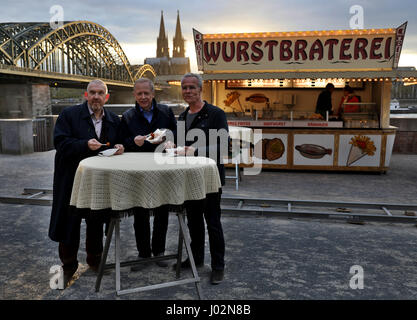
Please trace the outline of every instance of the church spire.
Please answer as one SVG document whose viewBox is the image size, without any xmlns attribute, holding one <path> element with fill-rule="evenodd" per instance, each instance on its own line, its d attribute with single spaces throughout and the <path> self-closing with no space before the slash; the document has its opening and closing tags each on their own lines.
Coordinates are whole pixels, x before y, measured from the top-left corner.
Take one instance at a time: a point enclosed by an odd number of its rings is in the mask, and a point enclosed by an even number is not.
<svg viewBox="0 0 417 320">
<path fill-rule="evenodd" d="M 180 23 L 179 10 L 177 10 L 177 15 L 176 30 L 175 35 L 173 39 L 173 57 L 185 57 L 185 41 L 183 37 L 182 36 L 181 27 Z"/>
<path fill-rule="evenodd" d="M 163 16 L 163 11 L 161 11 L 161 16 L 160 27 L 159 36 L 157 39 L 157 51 L 156 56 L 159 57 L 169 57 L 168 39 L 166 35 Z"/>
</svg>

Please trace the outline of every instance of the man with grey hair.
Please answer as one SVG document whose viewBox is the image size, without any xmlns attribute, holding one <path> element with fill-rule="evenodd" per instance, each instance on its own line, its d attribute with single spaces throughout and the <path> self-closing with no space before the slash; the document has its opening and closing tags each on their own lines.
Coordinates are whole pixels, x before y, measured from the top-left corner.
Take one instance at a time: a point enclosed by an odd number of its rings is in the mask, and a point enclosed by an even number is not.
<svg viewBox="0 0 417 320">
<path fill-rule="evenodd" d="M 97 273 L 103 248 L 102 244 L 104 221 L 100 215 L 90 214 L 89 210 L 83 211 L 82 216 L 80 211 L 70 212 L 70 200 L 74 178 L 79 162 L 87 157 L 96 156 L 99 152 L 108 148 L 118 148 L 117 154 L 122 154 L 124 150 L 123 145 L 118 143 L 118 133 L 120 120 L 117 115 L 105 109 L 104 105 L 109 96 L 106 84 L 100 80 L 93 80 L 88 85 L 85 94 L 86 101 L 82 104 L 65 108 L 58 116 L 54 130 L 54 145 L 56 150 L 54 167 L 53 190 L 53 200 L 49 230 L 49 237 L 54 241 L 59 242 L 59 256 L 63 265 L 65 286 L 69 283 L 78 266 L 77 256 L 79 247 L 81 220 L 84 216 L 86 223 L 86 240 L 87 262 L 91 269 Z"/>
<path fill-rule="evenodd" d="M 173 139 L 176 131 L 176 120 L 173 112 L 168 106 L 157 103 L 155 99 L 154 84 L 150 79 L 144 78 L 139 78 L 134 85 L 133 92 L 136 102 L 135 106 L 123 113 L 120 130 L 121 139 L 126 147 L 126 152 L 155 152 L 159 144 L 163 142 L 162 140 L 150 141 L 146 137 L 158 129 L 166 129 L 172 132 L 166 136 Z M 168 205 L 153 209 L 154 218 L 153 223 L 152 243 L 151 241 L 150 218 L 149 210 L 141 208 L 135 208 L 134 219 L 134 226 L 137 249 L 139 258 L 149 258 L 152 254 L 155 256 L 163 256 L 165 249 L 166 237 L 168 225 Z M 131 268 L 132 271 L 138 271 L 142 269 L 145 264 L 140 264 Z M 161 267 L 168 267 L 165 261 L 159 261 L 155 263 Z"/>
<path fill-rule="evenodd" d="M 178 117 L 178 124 L 183 121 L 183 127 L 185 132 L 178 132 L 178 137 L 180 134 L 187 138 L 187 133 L 192 130 L 200 130 L 205 137 L 205 143 L 202 145 L 198 143 L 198 137 L 190 141 L 185 141 L 184 151 L 179 153 L 189 156 L 208 156 L 216 160 L 222 185 L 225 185 L 225 171 L 222 162 L 222 150 L 227 150 L 228 140 L 228 126 L 225 113 L 222 109 L 210 104 L 202 99 L 203 81 L 199 74 L 191 73 L 186 73 L 181 80 L 181 88 L 184 101 L 188 103 L 188 108 Z M 223 231 L 221 221 L 221 212 L 220 203 L 222 190 L 221 187 L 217 193 L 208 194 L 205 200 L 191 201 L 186 204 L 187 217 L 191 240 L 191 247 L 194 259 L 197 266 L 202 266 L 204 262 L 205 230 L 204 221 L 206 221 L 209 240 L 211 259 L 211 265 L 212 271 L 210 280 L 212 284 L 218 284 L 222 282 L 224 275 L 224 263 L 225 245 Z M 181 267 L 186 268 L 190 268 L 190 261 L 188 259 L 182 262 Z M 226 139 L 221 139 L 219 132 L 224 134 Z M 210 135 L 216 133 L 214 139 Z"/>
</svg>

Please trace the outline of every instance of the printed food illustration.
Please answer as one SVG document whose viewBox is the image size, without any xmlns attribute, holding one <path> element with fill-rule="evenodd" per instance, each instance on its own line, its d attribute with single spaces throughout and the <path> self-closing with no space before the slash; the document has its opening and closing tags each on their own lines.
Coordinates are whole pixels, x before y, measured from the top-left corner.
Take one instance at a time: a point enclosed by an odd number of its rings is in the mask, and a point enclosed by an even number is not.
<svg viewBox="0 0 417 320">
<path fill-rule="evenodd" d="M 257 158 L 260 158 L 264 160 L 273 161 L 279 159 L 283 154 L 285 150 L 285 147 L 281 139 L 277 138 L 271 139 L 266 139 L 266 138 L 257 142 L 255 146 L 255 154 Z M 258 150 L 262 150 L 262 154 L 260 155 L 257 154 Z"/>
<path fill-rule="evenodd" d="M 376 148 L 373 141 L 369 138 L 370 137 L 359 135 L 355 135 L 357 136 L 352 137 L 350 142 L 351 146 L 346 165 L 349 166 L 363 157 L 367 155 L 369 156 L 373 156 L 375 154 Z"/>
<path fill-rule="evenodd" d="M 331 155 L 332 153 L 332 149 L 325 148 L 325 147 L 313 144 L 301 144 L 303 145 L 299 145 L 295 146 L 295 149 L 299 151 L 301 155 L 307 158 L 314 159 L 319 159 L 325 156 L 326 155 Z"/>
<path fill-rule="evenodd" d="M 240 98 L 240 94 L 236 91 L 235 91 L 228 93 L 226 97 L 226 100 L 223 101 L 225 105 L 226 106 L 231 107 L 231 104 L 235 101 L 237 100 L 238 103 L 241 111 L 244 112 L 243 108 L 240 103 L 239 96 Z M 234 109 L 233 106 L 232 108 Z"/>
<path fill-rule="evenodd" d="M 269 98 L 267 97 L 263 94 L 253 94 L 245 99 L 248 101 L 256 103 L 264 103 L 268 102 L 269 104 Z"/>
</svg>

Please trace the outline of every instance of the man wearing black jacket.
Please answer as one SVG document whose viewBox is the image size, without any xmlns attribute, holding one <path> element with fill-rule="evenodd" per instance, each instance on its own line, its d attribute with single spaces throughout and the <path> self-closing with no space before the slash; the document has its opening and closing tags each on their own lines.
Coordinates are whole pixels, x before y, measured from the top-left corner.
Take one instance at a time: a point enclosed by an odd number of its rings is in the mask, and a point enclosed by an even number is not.
<svg viewBox="0 0 417 320">
<path fill-rule="evenodd" d="M 120 121 L 118 116 L 103 107 L 109 96 L 106 84 L 100 80 L 93 80 L 88 85 L 85 94 L 86 101 L 82 104 L 65 108 L 58 117 L 54 130 L 54 145 L 56 150 L 54 166 L 53 189 L 53 199 L 49 230 L 49 237 L 54 241 L 59 242 L 59 256 L 63 264 L 64 279 L 66 286 L 78 268 L 78 261 L 77 257 L 80 239 L 81 216 L 70 212 L 70 200 L 74 178 L 79 162 L 87 157 L 96 156 L 101 151 L 109 147 L 119 149 L 116 154 L 121 154 L 124 150 L 124 146 L 118 143 L 118 128 Z M 104 221 L 100 214 L 92 215 L 85 216 L 86 226 L 86 240 L 87 262 L 92 270 L 97 271 L 100 261 L 102 251 L 103 227 Z"/>
<path fill-rule="evenodd" d="M 216 160 L 222 185 L 225 185 L 225 170 L 222 161 L 223 155 L 227 155 L 228 137 L 228 125 L 224 111 L 217 107 L 208 103 L 202 99 L 202 77 L 197 74 L 189 73 L 183 76 L 181 83 L 183 99 L 187 102 L 189 106 L 178 118 L 178 137 L 182 134 L 184 138 L 191 131 L 203 133 L 205 140 L 202 145 L 198 140 L 198 136 L 191 140 L 185 140 L 184 151 L 177 154 L 185 154 L 188 156 L 205 156 Z M 186 204 L 187 217 L 191 240 L 191 247 L 194 259 L 197 266 L 202 266 L 204 263 L 204 252 L 205 236 L 204 217 L 206 222 L 209 239 L 212 272 L 211 275 L 211 284 L 218 284 L 223 281 L 224 273 L 224 263 L 225 245 L 223 231 L 221 221 L 221 211 L 220 204 L 222 188 L 216 193 L 208 194 L 205 200 L 191 201 Z M 182 268 L 190 267 L 189 258 L 181 263 Z M 181 144 L 178 138 L 176 143 Z"/>
<path fill-rule="evenodd" d="M 328 112 L 328 115 L 332 115 L 333 113 L 332 101 L 331 96 L 335 88 L 333 84 L 332 83 L 328 83 L 325 88 L 319 95 L 316 105 L 316 110 L 315 112 L 319 114 L 325 119 L 326 119 L 326 112 Z"/>
<path fill-rule="evenodd" d="M 167 138 L 172 137 L 172 141 L 176 130 L 176 122 L 175 117 L 172 111 L 168 106 L 156 103 L 154 96 L 154 85 L 152 81 L 146 78 L 140 78 L 135 82 L 133 92 L 136 102 L 135 107 L 130 109 L 123 113 L 120 129 L 120 137 L 128 152 L 155 152 L 162 140 L 152 143 L 146 139 L 147 135 L 154 132 L 158 129 L 168 129 Z M 151 244 L 150 229 L 150 219 L 149 210 L 141 208 L 135 208 L 134 219 L 134 228 L 137 247 L 139 254 L 139 258 L 148 258 L 152 255 L 157 256 L 164 255 L 169 214 L 167 205 L 153 209 L 154 217 L 152 239 Z M 131 268 L 132 272 L 141 270 L 143 264 Z M 167 267 L 166 262 L 160 261 L 156 264 L 162 267 Z"/>
</svg>

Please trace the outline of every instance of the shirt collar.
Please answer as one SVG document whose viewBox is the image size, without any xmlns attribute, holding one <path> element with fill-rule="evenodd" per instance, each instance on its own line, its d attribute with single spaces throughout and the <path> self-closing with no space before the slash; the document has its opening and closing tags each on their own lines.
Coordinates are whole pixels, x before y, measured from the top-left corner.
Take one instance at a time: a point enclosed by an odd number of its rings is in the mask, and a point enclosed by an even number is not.
<svg viewBox="0 0 417 320">
<path fill-rule="evenodd" d="M 145 111 L 138 103 L 137 105 L 140 111 L 144 113 L 146 112 L 148 113 L 152 113 L 154 109 L 154 102 L 152 102 L 151 107 L 151 108 L 149 111 Z"/>
<path fill-rule="evenodd" d="M 90 116 L 96 118 L 94 112 L 88 103 L 87 104 Z M 105 116 L 105 112 L 103 107 L 102 111 L 102 115 L 101 118 L 104 118 Z"/>
</svg>

